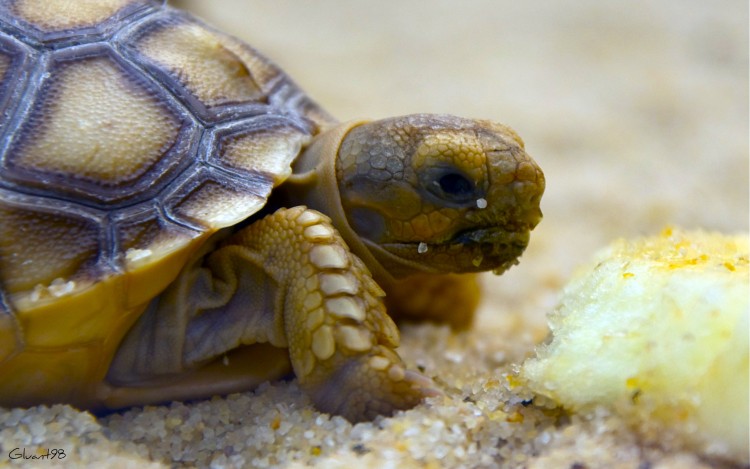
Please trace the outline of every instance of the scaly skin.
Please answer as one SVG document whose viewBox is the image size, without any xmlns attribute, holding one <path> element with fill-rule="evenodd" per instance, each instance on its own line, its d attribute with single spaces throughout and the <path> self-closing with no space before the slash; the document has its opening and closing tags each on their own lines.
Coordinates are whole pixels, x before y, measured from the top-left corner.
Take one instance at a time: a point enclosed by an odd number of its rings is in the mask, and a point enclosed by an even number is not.
<svg viewBox="0 0 750 469">
<path fill-rule="evenodd" d="M 346 123 L 319 136 L 295 164 L 295 173 L 284 185 L 288 205 L 304 204 L 329 215 L 352 251 L 364 261 L 378 283 L 387 292 L 386 301 L 391 317 L 435 320 L 463 328 L 470 325 L 479 294 L 476 280 L 465 274 L 491 270 L 499 274 L 517 263 L 529 240 L 529 233 L 541 219 L 539 204 L 545 185 L 543 172 L 525 151 L 523 142 L 511 128 L 491 122 L 441 115 L 418 114 L 375 121 Z"/>
<path fill-rule="evenodd" d="M 116 406 L 170 399 L 176 391 L 182 400 L 247 389 L 250 383 L 263 381 L 262 374 L 253 376 L 230 355 L 227 366 L 220 366 L 222 356 L 239 348 L 264 343 L 287 348 L 295 375 L 318 409 L 341 415 L 352 421 L 361 421 L 415 406 L 423 397 L 437 393 L 429 379 L 415 372 L 407 370 L 395 350 L 399 342 L 399 332 L 383 306 L 383 291 L 374 281 L 363 262 L 350 252 L 327 216 L 303 206 L 277 211 L 241 230 L 216 246 L 210 245 L 149 308 L 123 342 L 111 366 L 108 378 L 115 388 L 107 391 L 107 405 Z M 267 379 L 279 379 L 276 356 L 269 364 Z M 264 356 L 244 355 L 254 362 L 263 363 Z M 184 379 L 184 386 L 174 386 L 175 379 Z M 143 390 L 149 383 L 154 389 Z"/>
<path fill-rule="evenodd" d="M 365 123 L 347 123 L 322 133 L 295 163 L 293 175 L 277 191 L 272 203 L 284 207 L 242 229 L 223 242 L 209 246 L 149 308 L 123 342 L 112 365 L 108 379 L 121 391 L 117 398 L 127 403 L 125 388 L 149 382 L 163 386 L 157 376 L 193 375 L 203 395 L 231 390 L 223 383 L 248 383 L 241 371 L 216 366 L 217 359 L 245 346 L 264 343 L 288 350 L 291 364 L 302 388 L 309 394 L 318 409 L 358 421 L 412 407 L 424 397 L 437 393 L 428 377 L 406 369 L 395 350 L 399 341 L 397 330 L 384 305 L 384 289 L 390 296 L 387 303 L 397 317 L 439 320 L 460 328 L 469 325 L 479 296 L 475 277 L 456 274 L 508 269 L 525 249 L 531 231 L 541 218 L 539 204 L 545 179 L 514 132 L 498 124 L 446 116 L 417 115 Z M 203 368 L 211 369 L 211 380 L 199 377 Z M 269 372 L 268 379 L 276 379 L 280 365 Z"/>
<path fill-rule="evenodd" d="M 384 306 L 383 290 L 390 296 L 387 306 L 398 317 L 439 319 L 460 327 L 468 324 L 477 299 L 475 280 L 454 274 L 506 269 L 517 261 L 542 213 L 538 210 L 545 179 L 516 134 L 503 125 L 448 116 L 423 114 L 339 125 L 281 71 L 254 49 L 156 1 L 128 0 L 101 2 L 2 0 L 2 76 L 19 84 L 0 98 L 5 140 L 0 157 L 0 404 L 13 405 L 65 402 L 88 408 L 136 405 L 249 390 L 263 382 L 288 376 L 291 367 L 318 407 L 358 421 L 409 407 L 434 391 L 429 380 L 406 369 L 395 351 L 399 335 Z"/>
<path fill-rule="evenodd" d="M 264 261 L 263 269 L 281 285 L 283 310 L 275 313 L 282 316 L 292 364 L 300 385 L 310 394 L 318 409 L 342 415 L 352 421 L 360 421 L 414 406 L 426 395 L 434 393 L 429 379 L 413 371 L 407 371 L 395 350 L 399 342 L 399 332 L 386 312 L 382 300 L 383 292 L 372 279 L 366 266 L 351 253 L 327 217 L 315 211 L 296 207 L 291 209 L 282 209 L 239 232 L 229 242 L 253 251 Z"/>
</svg>

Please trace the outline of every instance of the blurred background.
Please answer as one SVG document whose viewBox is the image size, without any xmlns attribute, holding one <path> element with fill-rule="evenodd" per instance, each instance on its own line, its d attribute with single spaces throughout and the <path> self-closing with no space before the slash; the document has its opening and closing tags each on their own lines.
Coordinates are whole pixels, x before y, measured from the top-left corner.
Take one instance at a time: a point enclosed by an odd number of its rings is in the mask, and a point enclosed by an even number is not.
<svg viewBox="0 0 750 469">
<path fill-rule="evenodd" d="M 542 204 L 545 217 L 532 236 L 531 244 L 520 265 L 498 279 L 487 275 L 488 293 L 482 318 L 498 317 L 497 310 L 516 312 L 536 323 L 552 307 L 556 293 L 575 267 L 589 260 L 594 252 L 614 238 L 653 234 L 669 224 L 729 232 L 748 231 L 748 2 L 741 0 L 639 0 L 603 2 L 599 0 L 526 1 L 494 0 L 397 0 L 359 1 L 321 0 L 306 2 L 287 0 L 185 0 L 172 3 L 191 10 L 213 26 L 248 41 L 284 68 L 298 84 L 337 118 L 380 117 L 418 112 L 446 113 L 497 120 L 516 129 L 547 176 L 547 190 Z"/>
</svg>

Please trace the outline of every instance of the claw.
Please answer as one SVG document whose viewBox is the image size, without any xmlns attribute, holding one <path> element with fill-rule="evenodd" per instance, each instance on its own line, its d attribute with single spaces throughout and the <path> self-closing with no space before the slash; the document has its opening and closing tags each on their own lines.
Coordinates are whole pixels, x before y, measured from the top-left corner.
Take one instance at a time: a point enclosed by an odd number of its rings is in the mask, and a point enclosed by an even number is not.
<svg viewBox="0 0 750 469">
<path fill-rule="evenodd" d="M 444 393 L 436 387 L 435 382 L 430 378 L 418 372 L 410 370 L 406 370 L 404 378 L 405 380 L 412 383 L 412 389 L 420 393 L 425 397 L 435 397 L 443 395 Z"/>
<path fill-rule="evenodd" d="M 341 415 L 352 422 L 371 420 L 379 415 L 391 415 L 399 410 L 407 410 L 419 404 L 424 398 L 443 395 L 432 379 L 416 371 L 404 370 L 402 363 L 393 364 L 387 369 L 377 369 L 370 366 L 372 356 L 363 355 L 344 363 L 338 364 L 335 372 L 315 384 L 301 382 L 319 410 Z"/>
</svg>

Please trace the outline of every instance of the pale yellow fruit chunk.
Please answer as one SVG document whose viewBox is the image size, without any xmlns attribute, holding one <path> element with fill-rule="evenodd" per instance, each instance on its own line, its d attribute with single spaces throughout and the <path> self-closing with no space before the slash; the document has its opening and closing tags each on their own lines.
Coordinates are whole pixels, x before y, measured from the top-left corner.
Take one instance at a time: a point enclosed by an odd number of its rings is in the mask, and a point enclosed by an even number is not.
<svg viewBox="0 0 750 469">
<path fill-rule="evenodd" d="M 744 464 L 748 462 L 748 319 L 749 303 L 748 236 L 727 236 L 697 231 L 688 232 L 666 229 L 660 236 L 629 241 L 617 241 L 598 255 L 592 265 L 574 278 L 564 290 L 558 307 L 549 318 L 552 341 L 538 348 L 537 357 L 525 361 L 521 373 L 535 392 L 548 396 L 571 410 L 584 413 L 600 405 L 619 413 L 638 429 L 650 429 L 647 436 L 663 442 L 668 434 L 692 450 L 732 459 Z"/>
</svg>

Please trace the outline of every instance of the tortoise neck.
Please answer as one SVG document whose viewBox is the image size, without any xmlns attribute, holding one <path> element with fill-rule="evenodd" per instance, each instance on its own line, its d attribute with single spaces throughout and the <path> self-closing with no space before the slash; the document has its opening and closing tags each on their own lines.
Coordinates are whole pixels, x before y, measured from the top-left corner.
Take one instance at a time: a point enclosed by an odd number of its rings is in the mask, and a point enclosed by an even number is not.
<svg viewBox="0 0 750 469">
<path fill-rule="evenodd" d="M 286 194 L 294 194 L 294 200 L 289 200 L 293 204 L 305 205 L 321 212 L 328 216 L 353 253 L 357 255 L 367 266 L 374 278 L 380 285 L 385 287 L 395 282 L 394 273 L 399 270 L 398 259 L 382 259 L 384 251 L 377 246 L 362 239 L 351 227 L 341 200 L 336 169 L 338 150 L 343 140 L 351 129 L 367 121 L 352 121 L 331 128 L 318 135 L 295 162 L 293 168 L 293 173 L 284 184 Z"/>
</svg>

